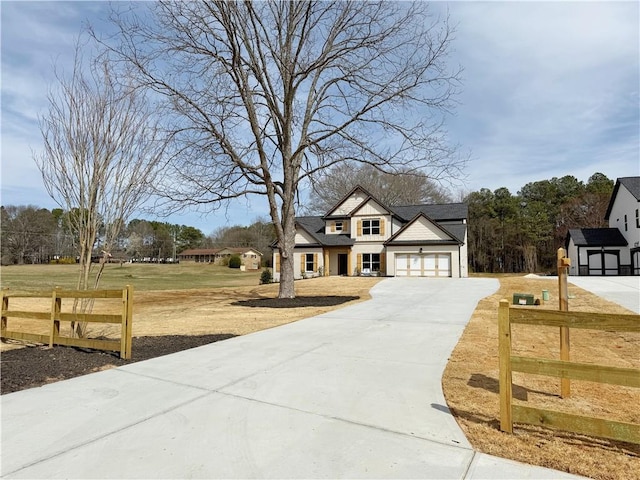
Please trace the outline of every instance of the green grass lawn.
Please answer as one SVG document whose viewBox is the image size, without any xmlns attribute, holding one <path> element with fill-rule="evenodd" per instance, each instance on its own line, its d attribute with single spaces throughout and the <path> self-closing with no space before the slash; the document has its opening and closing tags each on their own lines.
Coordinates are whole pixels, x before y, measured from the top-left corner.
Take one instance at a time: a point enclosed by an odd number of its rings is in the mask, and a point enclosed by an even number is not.
<svg viewBox="0 0 640 480">
<path fill-rule="evenodd" d="M 259 285 L 261 271 L 242 272 L 238 269 L 233 269 L 223 266 L 204 264 L 126 264 L 121 265 L 117 264 L 107 264 L 100 283 L 100 289 L 120 289 L 127 285 L 133 285 L 135 290 L 141 291 L 154 290 L 176 290 Z M 16 290 L 27 289 L 32 290 L 51 289 L 57 286 L 75 290 L 80 269 L 79 265 L 14 265 L 0 267 L 0 287 Z M 92 277 L 98 271 L 97 263 L 92 270 Z"/>
</svg>

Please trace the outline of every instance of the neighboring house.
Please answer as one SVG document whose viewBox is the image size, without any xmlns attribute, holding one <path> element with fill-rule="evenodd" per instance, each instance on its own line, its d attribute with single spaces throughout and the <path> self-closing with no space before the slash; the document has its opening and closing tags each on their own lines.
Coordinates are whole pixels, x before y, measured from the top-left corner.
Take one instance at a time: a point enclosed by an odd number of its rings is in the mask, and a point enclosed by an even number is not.
<svg viewBox="0 0 640 480">
<path fill-rule="evenodd" d="M 582 276 L 623 275 L 640 275 L 640 177 L 625 177 L 617 179 L 605 217 L 609 224 L 609 228 L 597 228 L 569 229 L 566 241 L 567 254 L 571 261 L 570 274 Z"/>
<path fill-rule="evenodd" d="M 296 279 L 313 276 L 344 275 L 422 276 L 429 277 L 468 277 L 467 260 L 467 205 L 460 203 L 436 205 L 421 205 L 388 207 L 358 185 L 324 216 L 296 217 L 296 232 L 294 254 L 294 275 Z M 273 250 L 274 280 L 280 280 L 280 260 L 278 250 Z"/>
<path fill-rule="evenodd" d="M 246 247 L 225 247 L 214 249 L 189 249 L 184 251 L 178 255 L 180 262 L 186 262 L 223 264 L 226 260 L 233 255 L 237 255 L 241 258 L 242 264 L 247 270 L 257 270 L 261 268 L 262 258 L 262 253 L 254 249 Z"/>
</svg>

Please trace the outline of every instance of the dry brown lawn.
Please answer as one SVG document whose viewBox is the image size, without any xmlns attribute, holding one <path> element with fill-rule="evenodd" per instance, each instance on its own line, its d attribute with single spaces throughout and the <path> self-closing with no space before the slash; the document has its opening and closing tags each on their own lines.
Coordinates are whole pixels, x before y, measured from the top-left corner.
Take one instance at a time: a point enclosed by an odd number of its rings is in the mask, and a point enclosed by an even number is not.
<svg viewBox="0 0 640 480">
<path fill-rule="evenodd" d="M 499 299 L 511 297 L 513 293 L 533 293 L 539 298 L 543 289 L 550 290 L 550 300 L 539 308 L 557 309 L 557 280 L 512 276 L 500 278 L 501 286 L 497 293 L 480 301 L 460 341 L 453 352 L 443 377 L 443 388 L 449 406 L 474 448 L 485 453 L 599 479 L 640 479 L 640 446 L 531 427 L 516 426 L 514 435 L 499 432 L 497 311 Z M 329 277 L 295 282 L 298 297 L 307 297 L 299 306 L 291 305 L 287 308 L 271 308 L 260 305 L 277 296 L 278 285 L 167 291 L 141 291 L 135 293 L 133 336 L 227 334 L 242 335 L 306 318 L 370 298 L 368 291 L 380 280 L 376 278 Z M 514 378 L 514 398 L 538 407 L 582 414 L 587 414 L 640 424 L 640 393 L 635 389 L 573 381 L 571 399 L 559 399 L 559 380 L 515 373 Z M 571 354 L 574 361 L 640 368 L 640 334 L 576 331 L 571 332 Z M 513 330 L 514 353 L 559 359 L 559 338 L 557 329 L 517 325 Z M 631 313 L 625 309 L 569 284 L 570 310 Z M 37 324 L 25 320 L 9 319 L 11 329 L 37 331 Z M 34 308 L 34 300 L 11 299 L 11 308 Z M 94 327 L 91 335 L 117 336 L 117 331 Z M 312 297 L 325 298 L 335 296 L 339 302 L 314 301 Z M 2 349 L 11 347 L 3 343 Z M 48 306 L 47 299 L 41 306 Z"/>
<path fill-rule="evenodd" d="M 443 377 L 443 389 L 449 406 L 467 437 L 475 449 L 489 454 L 598 479 L 640 479 L 640 446 L 522 425 L 515 426 L 513 435 L 499 431 L 498 357 L 497 312 L 500 299 L 512 299 L 513 293 L 532 293 L 539 298 L 543 289 L 550 290 L 550 300 L 537 308 L 558 309 L 558 280 L 509 276 L 500 278 L 501 287 L 497 293 L 480 301 L 449 361 Z M 547 377 L 514 373 L 514 397 L 518 403 L 570 413 L 602 417 L 625 422 L 640 423 L 640 393 L 637 389 L 587 382 L 571 381 L 571 398 L 559 398 L 560 380 Z M 571 361 L 635 368 L 640 368 L 640 334 L 571 329 Z M 514 355 L 559 359 L 559 328 L 514 325 L 512 332 Z M 633 312 L 569 284 L 569 310 L 628 314 Z"/>
<path fill-rule="evenodd" d="M 241 335 L 274 327 L 327 312 L 334 309 L 369 299 L 369 290 L 381 279 L 372 277 L 325 277 L 295 282 L 297 301 L 284 308 L 275 308 L 259 305 L 277 297 L 278 284 L 187 290 L 139 291 L 134 292 L 134 309 L 133 336 L 228 334 Z M 47 322 L 9 318 L 8 329 L 33 333 L 48 334 Z M 50 299 L 11 298 L 9 307 L 16 310 L 47 311 L 50 305 Z M 118 338 L 120 326 L 90 324 L 88 336 L 95 338 L 99 336 Z M 103 313 L 115 313 L 119 311 L 119 300 L 97 300 L 93 311 Z M 70 311 L 72 304 L 71 300 L 62 303 L 62 311 Z M 16 344 L 2 344 L 0 348 L 4 350 L 16 348 Z M 67 332 L 63 321 L 63 334 Z"/>
</svg>

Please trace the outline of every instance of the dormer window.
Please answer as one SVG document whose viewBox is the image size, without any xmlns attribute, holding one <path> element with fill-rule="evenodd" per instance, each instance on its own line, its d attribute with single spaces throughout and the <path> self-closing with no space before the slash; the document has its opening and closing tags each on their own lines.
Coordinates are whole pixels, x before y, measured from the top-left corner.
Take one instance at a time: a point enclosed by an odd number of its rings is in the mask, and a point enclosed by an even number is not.
<svg viewBox="0 0 640 480">
<path fill-rule="evenodd" d="M 380 222 L 379 218 L 374 220 L 362 220 L 362 235 L 380 235 Z"/>
<path fill-rule="evenodd" d="M 339 232 L 343 231 L 343 223 L 342 221 L 338 221 L 336 222 L 335 223 L 335 231 Z"/>
</svg>

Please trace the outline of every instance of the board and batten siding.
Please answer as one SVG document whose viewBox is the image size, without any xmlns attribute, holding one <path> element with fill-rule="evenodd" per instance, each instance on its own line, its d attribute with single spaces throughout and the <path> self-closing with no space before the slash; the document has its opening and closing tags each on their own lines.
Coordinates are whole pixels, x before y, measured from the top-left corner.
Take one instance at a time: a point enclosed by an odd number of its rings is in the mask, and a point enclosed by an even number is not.
<svg viewBox="0 0 640 480">
<path fill-rule="evenodd" d="M 297 229 L 296 231 L 295 240 L 295 244 L 298 245 L 317 243 L 317 241 L 311 237 L 308 233 L 302 230 Z"/>
<path fill-rule="evenodd" d="M 331 212 L 331 215 L 348 215 L 357 207 L 367 198 L 362 192 L 356 192 L 345 200 L 341 205 Z"/>
<path fill-rule="evenodd" d="M 397 241 L 407 241 L 442 240 L 449 240 L 450 236 L 445 233 L 426 219 L 424 218 L 419 218 L 397 237 L 396 238 Z"/>
<path fill-rule="evenodd" d="M 390 214 L 385 208 L 381 206 L 376 202 L 370 200 L 363 206 L 353 213 L 354 216 L 385 216 Z"/>
</svg>

